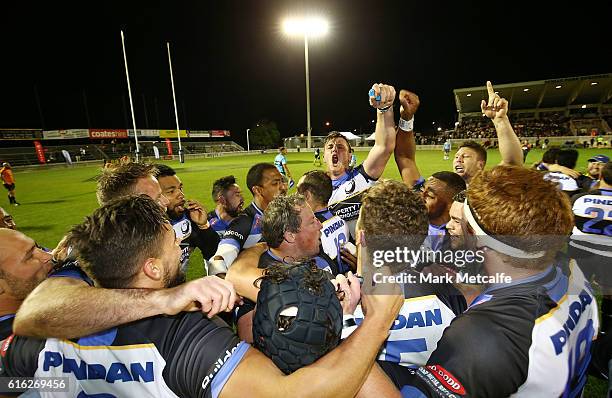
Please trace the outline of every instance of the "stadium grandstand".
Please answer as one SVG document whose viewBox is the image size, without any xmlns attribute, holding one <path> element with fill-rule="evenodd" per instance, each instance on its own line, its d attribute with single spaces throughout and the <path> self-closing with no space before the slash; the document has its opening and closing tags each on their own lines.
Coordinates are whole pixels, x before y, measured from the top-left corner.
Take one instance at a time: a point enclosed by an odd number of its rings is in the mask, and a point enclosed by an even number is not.
<svg viewBox="0 0 612 398">
<path fill-rule="evenodd" d="M 510 111 L 509 117 L 518 136 L 529 140 L 544 137 L 556 137 L 552 141 L 561 141 L 574 140 L 581 144 L 586 140 L 591 146 L 590 139 L 578 136 L 587 136 L 595 138 L 605 136 L 604 142 L 609 146 L 612 130 L 612 74 L 595 75 L 504 84 L 495 84 L 496 92 L 502 97 L 508 99 Z M 447 132 L 450 139 L 489 139 L 495 137 L 494 128 L 483 117 L 480 106 L 481 100 L 487 96 L 486 86 L 460 88 L 453 90 L 458 116 L 456 130 Z"/>
<path fill-rule="evenodd" d="M 0 129 L 0 140 L 2 144 L 0 151 L 0 158 L 14 166 L 77 164 L 86 164 L 90 162 L 111 162 L 125 156 L 134 157 L 135 143 L 133 130 L 121 129 L 78 129 L 56 130 L 24 129 Z M 186 158 L 193 158 L 219 156 L 225 153 L 244 151 L 243 147 L 229 140 L 230 132 L 226 130 L 181 130 L 182 148 Z M 176 130 L 144 130 L 138 130 L 140 156 L 150 160 L 156 157 L 167 160 L 178 158 L 179 148 Z"/>
</svg>

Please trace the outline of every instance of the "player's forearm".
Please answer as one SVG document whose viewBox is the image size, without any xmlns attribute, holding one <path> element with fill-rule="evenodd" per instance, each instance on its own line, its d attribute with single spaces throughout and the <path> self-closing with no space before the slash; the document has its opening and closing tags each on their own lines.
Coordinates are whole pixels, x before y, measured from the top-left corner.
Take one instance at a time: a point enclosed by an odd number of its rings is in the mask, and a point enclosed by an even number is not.
<svg viewBox="0 0 612 398">
<path fill-rule="evenodd" d="M 416 163 L 416 144 L 413 132 L 406 132 L 398 128 L 396 139 L 396 143 L 394 151 L 395 160 L 402 179 L 408 186 L 412 187 L 417 182 L 420 177 L 420 173 Z"/>
<path fill-rule="evenodd" d="M 238 259 L 227 272 L 225 279 L 233 284 L 236 291 L 240 296 L 247 298 L 256 302 L 259 289 L 254 286 L 255 280 L 263 275 L 264 271 L 256 266 L 251 266 Z"/>
<path fill-rule="evenodd" d="M 284 379 L 284 386 L 280 390 L 294 391 L 299 392 L 298 396 L 308 397 L 317 396 L 354 397 L 360 389 L 370 371 L 381 346 L 388 336 L 389 332 L 386 322 L 365 318 L 364 321 L 350 337 L 332 351 L 318 360 L 312 365 L 300 369 Z"/>
<path fill-rule="evenodd" d="M 507 116 L 493 121 L 497 134 L 500 152 L 503 165 L 512 165 L 521 166 L 523 163 L 523 155 L 520 142 L 513 129 L 509 119 Z"/>
<path fill-rule="evenodd" d="M 163 309 L 158 305 L 155 291 L 144 289 L 105 289 L 92 287 L 69 278 L 51 278 L 43 283 L 29 295 L 22 305 L 15 318 L 13 329 L 16 334 L 37 337 L 74 338 L 96 333 L 126 323 L 163 313 Z"/>
<path fill-rule="evenodd" d="M 366 173 L 373 178 L 379 178 L 382 174 L 389 159 L 394 149 L 396 142 L 396 133 L 392 108 L 383 113 L 379 112 L 377 116 L 378 120 L 375 133 L 375 144 L 364 161 L 363 163 Z"/>
</svg>

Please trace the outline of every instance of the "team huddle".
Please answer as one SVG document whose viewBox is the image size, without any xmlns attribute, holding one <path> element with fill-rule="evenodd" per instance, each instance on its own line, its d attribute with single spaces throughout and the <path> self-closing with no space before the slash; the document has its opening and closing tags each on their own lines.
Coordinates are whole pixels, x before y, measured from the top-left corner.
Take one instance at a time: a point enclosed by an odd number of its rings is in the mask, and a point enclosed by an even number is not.
<svg viewBox="0 0 612 398">
<path fill-rule="evenodd" d="M 489 99 L 481 104 L 483 114 L 494 123 L 502 161 L 486 171 L 487 151 L 476 142 L 465 142 L 455 153 L 452 171 L 439 171 L 428 177 L 419 174 L 413 124 L 420 102 L 414 93 L 375 83 L 368 98 L 377 115 L 374 145 L 362 163 L 357 166 L 350 143 L 340 132 L 327 135 L 321 152 L 327 171 L 311 170 L 294 182 L 282 147 L 274 163 L 257 163 L 249 169 L 245 182 L 254 199 L 245 207 L 240 181 L 230 175 L 216 180 L 211 189 L 216 208 L 207 213 L 199 202 L 185 199 L 181 177 L 169 166 L 127 163 L 103 169 L 96 192 L 100 207 L 70 230 L 51 253 L 12 227 L 0 228 L 0 289 L 1 377 L 67 378 L 65 389 L 39 388 L 39 396 L 104 397 L 285 397 L 291 395 L 337 397 L 502 397 L 581 396 L 588 373 L 607 377 L 612 350 L 612 280 L 606 267 L 612 263 L 612 165 L 605 156 L 593 158 L 600 164 L 580 190 L 563 190 L 560 174 L 575 178 L 564 161 L 549 160 L 541 170 L 524 168 L 521 145 L 508 118 L 508 104 L 487 81 Z M 374 253 L 401 247 L 405 252 L 426 253 L 418 260 L 405 263 L 386 256 L 381 264 L 373 264 Z M 201 250 L 208 277 L 185 282 L 192 251 Z M 380 179 L 392 154 L 403 181 Z M 470 275 L 486 282 L 504 274 L 507 283 L 467 282 Z M 396 124 L 393 105 L 399 97 L 400 118 Z M 591 281 L 601 290 L 600 310 Z M 447 252 L 452 260 L 434 254 Z M 298 192 L 288 194 L 291 183 Z"/>
</svg>

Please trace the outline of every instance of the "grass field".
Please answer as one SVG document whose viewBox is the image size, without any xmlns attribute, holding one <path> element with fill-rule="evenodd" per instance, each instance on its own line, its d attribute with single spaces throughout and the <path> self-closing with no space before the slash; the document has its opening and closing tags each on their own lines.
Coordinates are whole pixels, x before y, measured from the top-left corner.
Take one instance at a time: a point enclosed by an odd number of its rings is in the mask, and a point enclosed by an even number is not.
<svg viewBox="0 0 612 398">
<path fill-rule="evenodd" d="M 32 171 L 15 171 L 17 200 L 23 205 L 18 207 L 9 206 L 6 196 L 0 197 L 0 205 L 13 215 L 19 230 L 38 241 L 43 246 L 54 247 L 71 225 L 81 222 L 83 217 L 91 213 L 97 206 L 95 194 L 96 180 L 100 166 L 90 166 L 58 169 L 44 169 Z M 272 162 L 276 153 L 270 153 L 263 155 L 248 155 L 196 160 L 191 160 L 184 164 L 175 161 L 165 162 L 175 169 L 185 186 L 185 193 L 188 198 L 197 200 L 204 204 L 208 211 L 212 209 L 211 189 L 213 181 L 222 176 L 233 174 L 243 188 L 246 207 L 252 198 L 245 186 L 246 174 L 250 166 L 258 162 Z M 444 161 L 441 151 L 419 151 L 417 155 L 417 161 L 422 175 L 427 176 L 437 171 L 451 170 L 452 160 Z M 305 172 L 314 168 L 312 164 L 312 153 L 288 153 L 287 158 L 289 167 L 296 180 Z M 585 393 L 585 397 L 601 397 L 605 395 L 605 385 L 597 379 L 589 379 Z M 192 279 L 203 275 L 202 257 L 197 250 L 192 257 L 187 278 Z M 610 156 L 612 150 L 581 149 L 578 164 L 578 170 L 585 170 L 588 158 L 599 153 L 605 153 Z M 384 171 L 384 178 L 399 179 L 399 172 L 392 158 Z M 498 150 L 488 152 L 488 167 L 492 167 L 501 161 Z M 541 159 L 542 150 L 535 150 L 529 153 L 526 164 L 530 164 Z M 368 152 L 357 152 L 358 163 L 363 161 Z"/>
</svg>

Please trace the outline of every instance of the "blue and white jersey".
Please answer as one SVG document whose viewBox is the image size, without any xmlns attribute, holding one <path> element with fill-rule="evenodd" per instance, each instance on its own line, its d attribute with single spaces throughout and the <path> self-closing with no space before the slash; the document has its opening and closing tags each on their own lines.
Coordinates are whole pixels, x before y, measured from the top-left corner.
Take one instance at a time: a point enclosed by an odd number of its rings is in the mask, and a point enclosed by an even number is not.
<svg viewBox="0 0 612 398">
<path fill-rule="evenodd" d="M 572 198 L 572 208 L 575 218 L 575 223 L 570 240 L 570 245 L 574 248 L 582 250 L 601 257 L 602 261 L 606 261 L 606 257 L 612 264 L 612 189 L 599 189 L 588 193 L 576 195 Z"/>
<path fill-rule="evenodd" d="M 328 208 L 332 213 L 341 218 L 347 223 L 350 233 L 354 241 L 355 231 L 355 226 L 359 213 L 361 205 L 361 196 L 368 188 L 375 184 L 377 179 L 371 177 L 366 173 L 362 164 L 355 168 L 349 170 L 339 178 L 334 180 L 332 178 L 333 191 L 328 203 Z"/>
<path fill-rule="evenodd" d="M 333 215 L 328 209 L 316 212 L 315 215 L 322 225 L 321 232 L 321 244 L 323 252 L 338 264 L 339 273 L 344 273 L 349 271 L 349 266 L 342 261 L 340 251 L 343 245 L 349 241 L 350 234 L 347 224 L 340 217 Z"/>
<path fill-rule="evenodd" d="M 455 317 L 463 312 L 467 307 L 465 299 L 461 293 L 450 284 L 437 284 L 413 283 L 404 285 L 405 300 L 397 318 L 390 330 L 390 334 L 379 355 L 378 360 L 392 362 L 407 367 L 418 367 L 426 364 L 431 354 L 435 349 L 444 331 Z M 360 324 L 364 317 L 360 304 L 355 312 L 356 323 Z M 417 277 L 419 273 L 414 273 Z"/>
<path fill-rule="evenodd" d="M 412 371 L 405 371 L 402 392 L 413 397 L 447 397 L 470 396 L 495 397 L 579 397 L 586 382 L 591 344 L 599 329 L 597 302 L 588 282 L 574 262 L 563 261 L 548 267 L 541 273 L 507 284 L 489 286 L 464 313 L 456 317 L 444 332 L 436 350 L 432 353 L 426 365 Z"/>
<path fill-rule="evenodd" d="M 189 217 L 187 212 L 185 212 L 182 217 L 176 220 L 171 220 L 171 224 L 175 232 L 176 237 L 181 240 L 180 246 L 182 251 L 180 259 L 181 267 L 184 272 L 187 268 L 192 248 L 189 243 L 188 240 L 191 235 L 193 230 L 192 223 Z"/>
<path fill-rule="evenodd" d="M 274 161 L 274 165 L 282 175 L 286 175 L 283 165 L 286 165 L 287 161 L 285 156 L 280 153 L 275 157 Z"/>
<path fill-rule="evenodd" d="M 48 339 L 42 340 L 12 335 L 2 344 L 2 377 L 68 377 L 69 392 L 60 393 L 38 392 L 41 397 L 167 397 L 217 397 L 227 381 L 250 347 L 236 337 L 230 328 L 216 317 L 210 320 L 203 314 L 195 312 L 149 318 L 83 338 L 71 340 Z"/>
<path fill-rule="evenodd" d="M 451 149 L 451 143 L 450 141 L 446 141 L 443 145 L 443 149 L 445 152 L 449 152 Z"/>
<path fill-rule="evenodd" d="M 446 224 L 440 226 L 434 225 L 430 223 L 428 226 L 428 235 L 424 242 L 425 247 L 434 251 L 442 250 L 445 239 L 446 235 L 447 235 Z"/>
<path fill-rule="evenodd" d="M 225 245 L 232 245 L 239 251 L 245 248 L 249 248 L 261 241 L 262 233 L 262 227 L 263 211 L 258 208 L 256 204 L 253 202 L 245 210 L 244 212 L 231 222 L 228 228 L 225 232 L 218 246 Z"/>
<path fill-rule="evenodd" d="M 573 178 L 563 173 L 559 172 L 548 172 L 543 175 L 544 180 L 554 182 L 558 184 L 559 189 L 571 195 L 572 194 L 578 192 L 580 188 L 576 180 Z"/>
<path fill-rule="evenodd" d="M 216 210 L 213 210 L 207 214 L 208 220 L 210 226 L 219 236 L 219 238 L 222 238 L 225 232 L 229 227 L 230 223 L 225 222 L 219 215 Z"/>
<path fill-rule="evenodd" d="M 180 246 L 182 251 L 180 260 L 182 269 L 185 272 L 188 266 L 191 254 L 196 247 L 201 250 L 204 260 L 214 254 L 219 243 L 219 237 L 210 227 L 207 229 L 201 229 L 192 221 L 187 211 L 179 218 L 174 220 L 170 220 L 177 238 L 181 240 Z"/>
</svg>

